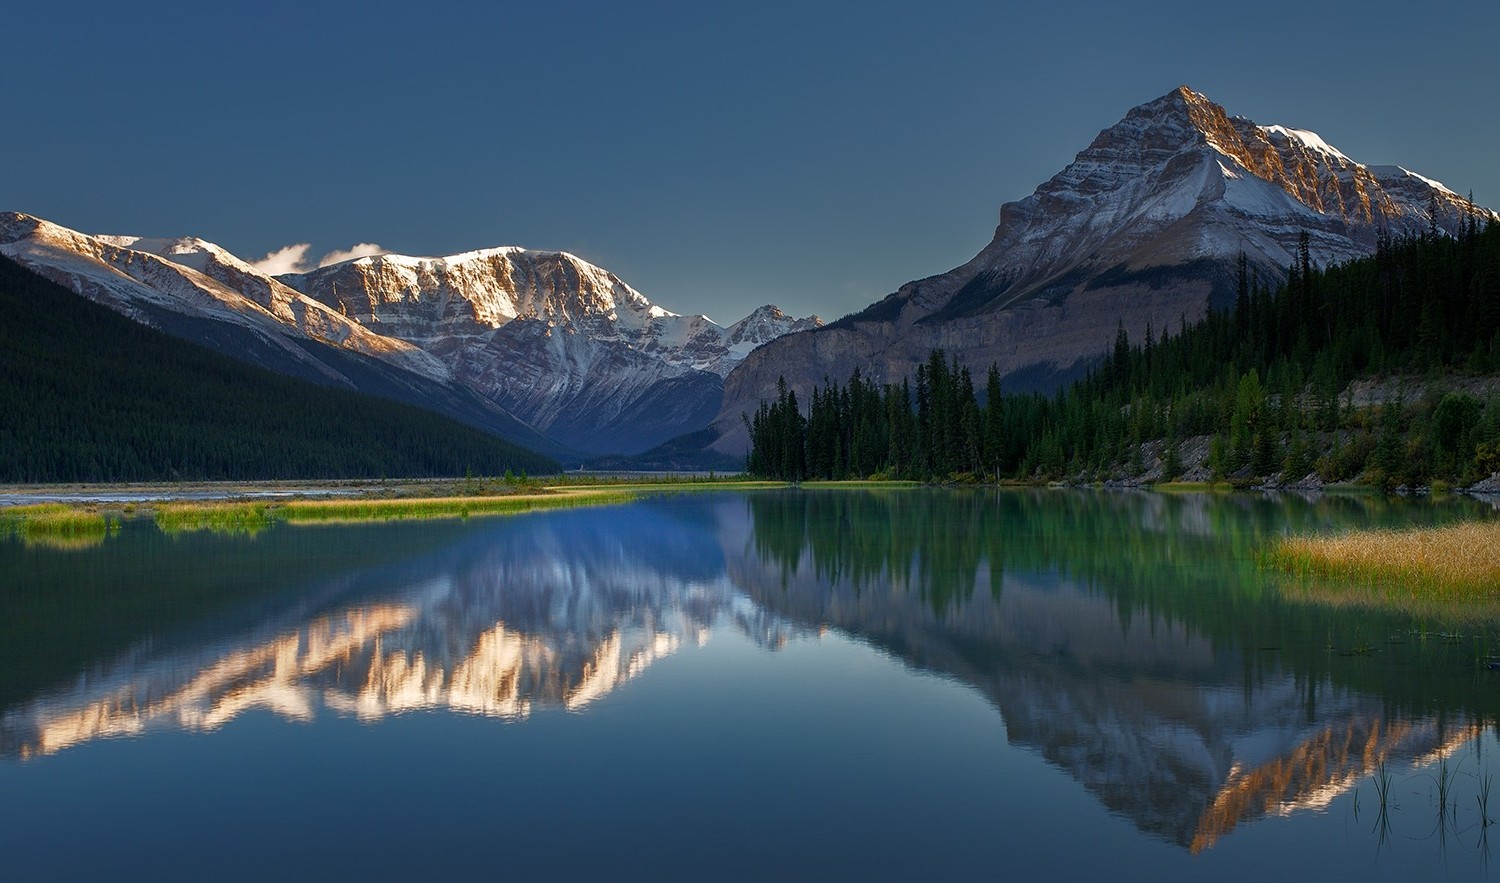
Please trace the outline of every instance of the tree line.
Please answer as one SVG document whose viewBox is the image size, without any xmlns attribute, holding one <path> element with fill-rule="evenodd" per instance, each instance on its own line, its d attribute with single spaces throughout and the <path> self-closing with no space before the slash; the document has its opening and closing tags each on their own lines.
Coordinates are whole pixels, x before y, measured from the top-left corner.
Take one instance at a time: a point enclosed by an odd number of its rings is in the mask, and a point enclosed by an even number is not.
<svg viewBox="0 0 1500 883">
<path fill-rule="evenodd" d="M 1122 326 L 1111 349 L 1082 379 L 1051 396 L 1003 393 L 997 368 L 990 366 L 981 394 L 962 360 L 936 349 L 910 378 L 878 385 L 857 371 L 844 384 L 824 380 L 805 408 L 785 383 L 746 420 L 751 437 L 748 471 L 789 480 L 875 476 L 927 480 L 986 478 L 1090 479 L 1141 474 L 1148 442 L 1158 442 L 1163 479 L 1182 472 L 1180 442 L 1192 436 L 1211 436 L 1210 468 L 1217 477 L 1319 474 L 1325 481 L 1364 477 L 1383 485 L 1478 478 L 1500 469 L 1500 402 L 1456 391 L 1440 397 L 1425 394 L 1426 378 L 1500 373 L 1500 225 L 1470 217 L 1457 237 L 1433 229 L 1403 240 L 1382 237 L 1373 256 L 1326 268 L 1313 266 L 1305 232 L 1295 259 L 1275 286 L 1241 255 L 1237 263 L 1234 304 L 1172 330 L 1147 328 L 1141 341 L 1131 341 Z M 1411 392 L 1374 407 L 1351 397 L 1352 380 L 1415 377 Z"/>
</svg>

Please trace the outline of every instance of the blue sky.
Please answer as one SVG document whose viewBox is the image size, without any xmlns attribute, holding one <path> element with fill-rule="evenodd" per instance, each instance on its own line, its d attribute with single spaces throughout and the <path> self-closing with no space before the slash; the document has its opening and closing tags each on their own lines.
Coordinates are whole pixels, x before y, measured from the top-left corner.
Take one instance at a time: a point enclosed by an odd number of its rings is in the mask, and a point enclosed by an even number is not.
<svg viewBox="0 0 1500 883">
<path fill-rule="evenodd" d="M 1025 197 L 1130 108 L 1186 83 L 1240 116 L 1314 130 L 1359 162 L 1401 164 L 1500 207 L 1500 3 L 1038 3 L 629 3 L 108 4 L 57 0 L 6 11 L 0 210 L 25 210 L 85 232 L 203 236 L 249 259 L 298 242 L 314 257 L 366 241 L 406 254 L 442 254 L 501 244 L 568 250 L 612 270 L 663 307 L 731 322 L 762 302 L 836 319 L 914 279 L 963 263 L 991 238 L 1001 202 Z"/>
</svg>

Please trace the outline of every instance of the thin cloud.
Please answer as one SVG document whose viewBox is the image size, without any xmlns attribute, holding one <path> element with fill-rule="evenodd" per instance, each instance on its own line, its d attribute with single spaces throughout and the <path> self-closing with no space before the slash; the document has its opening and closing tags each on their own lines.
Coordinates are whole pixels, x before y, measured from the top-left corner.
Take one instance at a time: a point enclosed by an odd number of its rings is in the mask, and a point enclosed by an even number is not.
<svg viewBox="0 0 1500 883">
<path fill-rule="evenodd" d="M 296 243 L 273 251 L 258 260 L 249 262 L 255 269 L 268 275 L 276 276 L 291 273 L 305 273 L 315 269 L 357 258 L 387 254 L 389 250 L 375 243 L 358 243 L 347 249 L 337 249 L 326 254 L 315 264 L 309 260 L 310 243 Z"/>
<path fill-rule="evenodd" d="M 381 255 L 389 253 L 389 250 L 375 243 L 359 243 L 346 250 L 335 250 L 323 256 L 317 266 L 320 268 L 356 258 Z"/>
<path fill-rule="evenodd" d="M 310 243 L 297 243 L 271 252 L 258 260 L 250 262 L 252 267 L 265 274 L 275 276 L 289 273 L 306 272 L 309 268 L 307 261 L 307 254 L 311 247 Z"/>
</svg>

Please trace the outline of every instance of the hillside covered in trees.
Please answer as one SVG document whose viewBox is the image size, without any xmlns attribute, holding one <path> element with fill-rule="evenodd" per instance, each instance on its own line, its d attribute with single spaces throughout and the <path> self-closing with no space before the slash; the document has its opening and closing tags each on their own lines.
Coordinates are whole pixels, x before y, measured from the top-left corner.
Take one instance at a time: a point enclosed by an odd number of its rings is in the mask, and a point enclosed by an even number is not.
<svg viewBox="0 0 1500 883">
<path fill-rule="evenodd" d="M 1327 268 L 1315 268 L 1308 258 L 1306 239 L 1285 283 L 1272 289 L 1240 263 L 1236 303 L 1190 326 L 1147 331 L 1144 340 L 1132 343 L 1121 329 L 1113 350 L 1089 375 L 1053 396 L 1005 394 L 993 368 L 978 392 L 968 368 L 940 351 L 900 384 L 876 384 L 855 372 L 845 385 L 826 381 L 805 405 L 784 385 L 747 420 L 751 434 L 750 472 L 788 479 L 880 476 L 931 480 L 1012 478 L 1092 480 L 1141 476 L 1155 458 L 1152 477 L 1167 481 L 1183 473 L 1182 441 L 1210 437 L 1207 471 L 1214 477 L 1253 480 L 1280 474 L 1293 481 L 1315 471 L 1321 481 L 1360 480 L 1387 487 L 1441 480 L 1468 483 L 1500 470 L 1500 399 L 1461 392 L 1431 393 L 1450 379 L 1500 374 L 1500 225 L 1469 222 L 1458 238 L 1437 233 L 1380 243 L 1375 256 Z M 1399 378 L 1402 391 L 1375 405 L 1353 400 L 1351 382 L 1372 378 Z"/>
<path fill-rule="evenodd" d="M 363 394 L 313 385 L 238 362 L 131 321 L 0 257 L 0 443 L 0 482 L 41 482 L 434 476 L 557 471 L 556 462 L 432 412 Z"/>
</svg>

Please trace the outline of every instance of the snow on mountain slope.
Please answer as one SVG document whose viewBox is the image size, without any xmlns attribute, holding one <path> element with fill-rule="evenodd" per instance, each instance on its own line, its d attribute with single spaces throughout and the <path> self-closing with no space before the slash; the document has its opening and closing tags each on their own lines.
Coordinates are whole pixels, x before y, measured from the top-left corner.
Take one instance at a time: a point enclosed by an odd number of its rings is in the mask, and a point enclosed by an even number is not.
<svg viewBox="0 0 1500 883">
<path fill-rule="evenodd" d="M 787 331 L 815 325 L 819 319 L 795 320 L 767 306 L 726 330 L 704 316 L 682 316 L 658 307 L 613 274 L 567 253 L 500 247 L 444 257 L 421 258 L 392 254 L 354 259 L 306 273 L 283 276 L 280 280 L 384 335 L 411 342 L 443 360 L 465 383 L 556 439 L 581 450 L 632 454 L 688 431 L 701 429 L 717 411 L 724 375 L 755 346 Z"/>
<path fill-rule="evenodd" d="M 1132 337 L 1202 316 L 1211 301 L 1223 303 L 1232 295 L 1234 260 L 1243 252 L 1261 278 L 1277 279 L 1291 263 L 1305 232 L 1313 262 L 1324 265 L 1373 253 L 1380 237 L 1423 233 L 1432 225 L 1444 232 L 1457 233 L 1468 218 L 1496 218 L 1495 212 L 1472 205 L 1449 188 L 1399 167 L 1361 165 L 1311 131 L 1233 117 L 1198 92 L 1182 87 L 1132 110 L 1096 137 L 1067 167 L 1022 200 L 1003 204 L 993 240 L 973 260 L 948 272 L 911 283 L 861 312 L 809 333 L 788 335 L 752 353 L 726 378 L 724 405 L 715 421 L 721 453 L 740 453 L 748 444 L 739 418 L 770 394 L 780 376 L 802 395 L 825 376 L 843 377 L 857 366 L 877 380 L 901 378 L 938 346 L 960 356 L 979 374 L 994 362 L 1011 378 L 1012 388 L 1051 388 L 1074 374 L 1109 346 L 1121 323 Z"/>
<path fill-rule="evenodd" d="M 824 323 L 816 316 L 797 319 L 788 316 L 776 306 L 768 304 L 758 308 L 749 315 L 725 329 L 723 338 L 727 351 L 725 358 L 711 370 L 726 376 L 734 365 L 741 361 L 755 348 L 778 337 L 791 333 L 819 327 Z"/>
<path fill-rule="evenodd" d="M 194 270 L 258 305 L 283 326 L 291 328 L 310 338 L 387 360 L 405 369 L 445 382 L 451 379 L 451 373 L 441 362 L 418 347 L 403 341 L 374 333 L 325 305 L 256 270 L 246 262 L 213 243 L 193 237 L 168 239 L 127 236 L 95 235 L 94 239 L 119 248 L 156 255 L 181 266 Z"/>
</svg>

